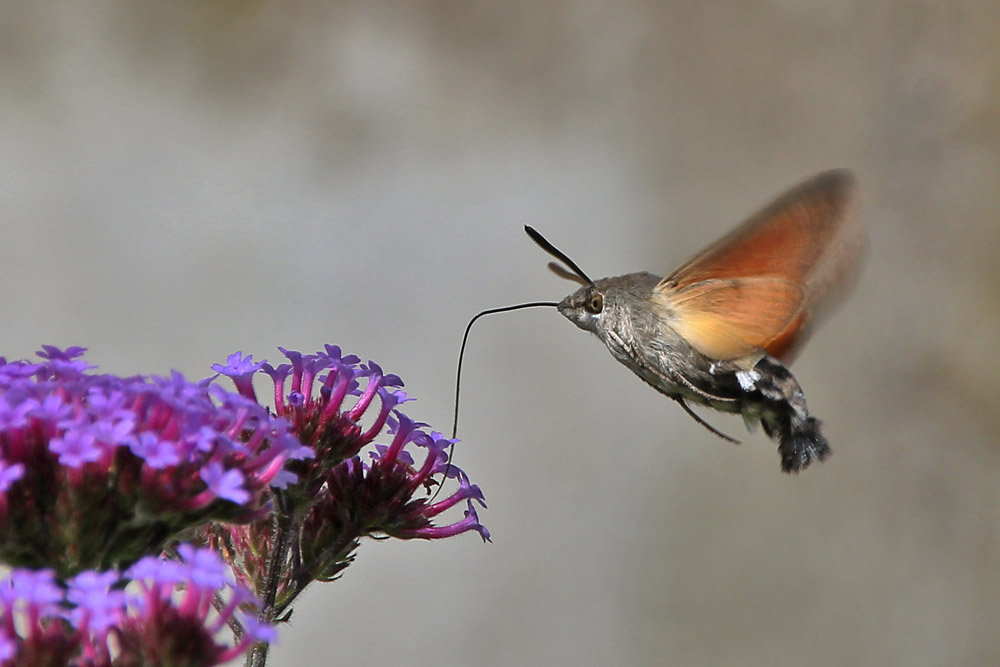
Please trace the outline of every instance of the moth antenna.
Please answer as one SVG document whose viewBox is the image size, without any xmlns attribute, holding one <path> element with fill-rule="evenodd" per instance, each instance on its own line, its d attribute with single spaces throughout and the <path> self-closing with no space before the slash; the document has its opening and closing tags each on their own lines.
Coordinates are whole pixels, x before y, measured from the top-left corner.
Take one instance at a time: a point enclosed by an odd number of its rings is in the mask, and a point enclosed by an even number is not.
<svg viewBox="0 0 1000 667">
<path fill-rule="evenodd" d="M 451 436 L 452 441 L 457 438 L 461 378 L 464 356 L 470 332 L 474 323 L 483 316 L 536 307 L 558 307 L 558 302 L 529 302 L 520 304 L 484 310 L 476 314 L 467 324 L 461 344 L 457 367 L 453 425 Z M 444 481 L 448 476 L 453 461 L 454 451 L 454 442 L 448 447 L 448 460 L 441 484 L 427 503 L 432 502 L 440 492 Z"/>
<path fill-rule="evenodd" d="M 593 285 L 593 282 L 579 266 L 564 253 L 559 250 L 532 227 L 525 225 L 524 229 L 528 236 L 540 247 L 549 254 L 563 262 L 567 266 L 582 280 L 584 285 Z M 562 277 L 568 277 L 552 267 L 551 263 L 550 267 L 555 272 Z M 577 282 L 581 282 L 573 278 L 568 278 Z"/>
<path fill-rule="evenodd" d="M 548 267 L 551 271 L 561 278 L 572 281 L 585 286 L 591 284 L 586 282 L 580 277 L 573 273 L 557 262 L 549 262 Z"/>
<path fill-rule="evenodd" d="M 742 444 L 740 440 L 734 438 L 720 431 L 703 419 L 689 407 L 683 398 L 671 396 L 685 411 L 689 415 L 699 424 L 717 436 L 729 442 L 737 445 Z"/>
</svg>

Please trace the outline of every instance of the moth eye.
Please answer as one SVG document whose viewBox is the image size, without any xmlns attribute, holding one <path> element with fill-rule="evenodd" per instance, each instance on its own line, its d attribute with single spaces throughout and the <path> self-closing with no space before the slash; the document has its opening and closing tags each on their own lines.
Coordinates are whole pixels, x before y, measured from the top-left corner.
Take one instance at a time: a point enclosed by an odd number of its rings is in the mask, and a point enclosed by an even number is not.
<svg viewBox="0 0 1000 667">
<path fill-rule="evenodd" d="M 599 314 L 603 309 L 603 295 L 599 292 L 594 292 L 587 300 L 584 305 L 586 311 L 592 314 Z"/>
</svg>

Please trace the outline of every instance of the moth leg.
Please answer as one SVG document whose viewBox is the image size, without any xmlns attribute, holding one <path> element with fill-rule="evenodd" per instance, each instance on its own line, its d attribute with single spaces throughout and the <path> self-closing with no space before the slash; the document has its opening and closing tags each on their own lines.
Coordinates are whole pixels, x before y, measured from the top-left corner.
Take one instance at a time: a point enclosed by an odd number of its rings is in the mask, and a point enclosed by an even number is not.
<svg viewBox="0 0 1000 667">
<path fill-rule="evenodd" d="M 720 431 L 706 421 L 702 418 L 690 408 L 682 397 L 674 396 L 669 396 L 674 400 L 683 408 L 685 412 L 695 420 L 699 424 L 717 436 L 729 442 L 737 445 L 742 444 L 740 440 L 734 438 Z"/>
<path fill-rule="evenodd" d="M 699 388 L 680 373 L 673 372 L 665 373 L 647 362 L 642 354 L 631 345 L 627 343 L 620 337 L 612 331 L 607 333 L 621 348 L 627 352 L 629 358 L 635 365 L 649 373 L 662 379 L 680 385 L 704 399 L 721 402 L 734 402 L 740 400 L 737 398 L 717 396 Z M 661 388 L 647 379 L 646 381 L 663 393 Z"/>
<path fill-rule="evenodd" d="M 740 400 L 737 398 L 718 396 L 705 391 L 697 387 L 684 376 L 679 373 L 671 373 L 670 377 L 678 383 L 697 395 L 710 400 L 724 402 L 734 402 Z"/>
<path fill-rule="evenodd" d="M 648 376 L 633 368 L 637 375 L 653 387 L 676 402 L 698 423 L 715 435 L 734 444 L 741 444 L 740 441 L 720 431 L 707 422 L 693 411 L 682 397 L 665 390 L 664 386 L 651 380 L 649 375 L 668 383 L 682 386 L 694 394 L 710 401 L 727 402 L 734 402 L 740 399 L 713 395 L 697 387 L 689 380 L 680 373 L 673 372 L 665 373 L 659 369 L 651 366 L 632 346 L 628 344 L 613 332 L 609 332 L 609 336 L 623 349 L 627 351 L 630 360 L 640 369 L 646 372 Z"/>
</svg>

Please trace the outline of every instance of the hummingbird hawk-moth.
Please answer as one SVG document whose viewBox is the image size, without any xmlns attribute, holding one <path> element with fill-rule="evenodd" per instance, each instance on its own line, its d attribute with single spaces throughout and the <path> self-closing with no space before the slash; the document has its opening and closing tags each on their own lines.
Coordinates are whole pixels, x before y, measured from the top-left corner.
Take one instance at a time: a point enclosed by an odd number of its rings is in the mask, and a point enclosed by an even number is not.
<svg viewBox="0 0 1000 667">
<path fill-rule="evenodd" d="M 787 367 L 818 316 L 855 276 L 868 239 L 853 211 L 856 197 L 853 175 L 842 169 L 820 174 L 794 188 L 664 277 L 645 272 L 592 280 L 569 258 L 527 225 L 524 230 L 541 247 L 564 264 L 549 263 L 555 273 L 583 285 L 556 305 L 560 313 L 579 327 L 593 333 L 603 341 L 613 356 L 647 383 L 676 402 L 698 422 L 723 438 L 733 440 L 708 424 L 691 409 L 690 403 L 741 415 L 751 430 L 759 422 L 768 436 L 777 442 L 783 472 L 797 472 L 828 457 L 832 451 L 820 428 L 820 421 L 809 414 L 802 389 Z"/>
</svg>

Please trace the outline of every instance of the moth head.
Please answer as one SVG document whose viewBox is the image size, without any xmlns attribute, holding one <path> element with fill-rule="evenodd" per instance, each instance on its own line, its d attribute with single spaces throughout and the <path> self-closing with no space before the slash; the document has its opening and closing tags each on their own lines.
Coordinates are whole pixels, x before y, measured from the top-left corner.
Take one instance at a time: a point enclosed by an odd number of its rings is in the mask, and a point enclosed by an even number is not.
<svg viewBox="0 0 1000 667">
<path fill-rule="evenodd" d="M 581 284 L 581 288 L 561 301 L 557 307 L 560 313 L 582 328 L 597 333 L 597 325 L 600 320 L 605 307 L 605 292 L 570 258 L 554 246 L 538 232 L 529 226 L 525 226 L 525 230 L 529 237 L 544 250 L 562 263 L 550 262 L 547 266 L 559 277 Z"/>
<path fill-rule="evenodd" d="M 582 287 L 562 300 L 557 307 L 560 313 L 580 328 L 593 332 L 605 340 L 611 331 L 619 337 L 630 338 L 634 329 L 660 331 L 664 322 L 664 310 L 656 307 L 652 300 L 653 288 L 661 278 L 653 274 L 639 272 L 615 277 L 603 278 Z"/>
<path fill-rule="evenodd" d="M 557 307 L 560 313 L 579 327 L 596 333 L 605 311 L 605 292 L 592 283 L 582 287 L 562 300 Z"/>
</svg>

